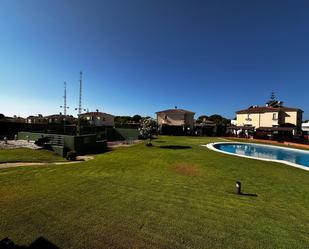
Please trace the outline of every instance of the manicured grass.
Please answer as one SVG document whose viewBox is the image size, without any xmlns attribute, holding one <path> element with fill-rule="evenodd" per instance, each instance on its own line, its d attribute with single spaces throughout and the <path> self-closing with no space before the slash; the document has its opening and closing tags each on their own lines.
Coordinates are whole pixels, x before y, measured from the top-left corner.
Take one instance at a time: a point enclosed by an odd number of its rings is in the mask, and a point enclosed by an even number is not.
<svg viewBox="0 0 309 249">
<path fill-rule="evenodd" d="M 120 148 L 98 156 L 93 160 L 77 164 L 40 167 L 23 167 L 0 170 L 0 237 L 8 236 L 18 244 L 27 245 L 38 237 L 42 236 L 61 248 L 90 248 L 94 249 L 103 248 L 253 248 L 273 249 L 278 248 L 308 248 L 309 242 L 309 172 L 281 164 L 230 156 L 212 151 L 199 145 L 221 140 L 214 138 L 162 137 L 154 141 L 154 147 L 147 147 L 141 144 L 126 148 Z M 236 179 L 243 183 L 243 191 L 248 194 L 257 194 L 257 197 L 233 194 Z"/>
<path fill-rule="evenodd" d="M 9 162 L 47 162 L 64 161 L 65 159 L 53 152 L 45 150 L 34 150 L 26 148 L 19 148 L 17 149 L 0 149 L 0 163 Z"/>
</svg>

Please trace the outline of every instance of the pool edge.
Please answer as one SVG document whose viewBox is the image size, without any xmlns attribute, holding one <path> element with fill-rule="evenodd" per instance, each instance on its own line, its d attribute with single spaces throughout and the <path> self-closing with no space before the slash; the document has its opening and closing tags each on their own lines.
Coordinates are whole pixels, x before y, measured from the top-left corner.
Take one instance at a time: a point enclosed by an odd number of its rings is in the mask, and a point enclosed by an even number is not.
<svg viewBox="0 0 309 249">
<path fill-rule="evenodd" d="M 251 144 L 263 146 L 268 147 L 273 147 L 277 148 L 280 146 L 268 145 L 251 143 L 233 142 L 217 142 L 213 143 L 209 143 L 201 146 L 206 147 L 211 150 L 214 151 L 225 154 L 235 156 L 252 159 L 264 161 L 273 162 L 284 164 L 301 169 L 308 171 L 309 171 L 309 167 L 307 167 L 297 164 L 283 160 L 270 159 L 253 157 L 254 156 L 241 155 L 234 153 L 223 151 L 218 149 L 214 147 L 214 145 L 221 144 L 231 144 L 229 143 L 238 144 Z M 303 150 L 291 148 L 285 148 L 283 149 L 298 151 L 303 151 Z"/>
</svg>

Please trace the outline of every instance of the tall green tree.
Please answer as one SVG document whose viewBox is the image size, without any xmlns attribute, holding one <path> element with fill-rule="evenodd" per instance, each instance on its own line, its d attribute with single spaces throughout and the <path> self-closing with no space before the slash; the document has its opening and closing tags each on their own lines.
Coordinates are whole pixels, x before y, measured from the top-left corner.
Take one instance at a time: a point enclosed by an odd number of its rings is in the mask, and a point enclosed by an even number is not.
<svg viewBox="0 0 309 249">
<path fill-rule="evenodd" d="M 230 119 L 225 118 L 218 114 L 214 114 L 214 115 L 209 116 L 208 120 L 213 122 L 219 125 L 226 125 L 230 123 Z"/>
<path fill-rule="evenodd" d="M 135 123 L 139 123 L 142 119 L 143 118 L 139 115 L 135 115 L 132 117 L 132 121 Z"/>
<path fill-rule="evenodd" d="M 202 115 L 198 117 L 196 121 L 196 123 L 200 124 L 201 123 L 202 123 L 209 118 L 207 117 L 209 116 L 203 115 Z"/>
</svg>

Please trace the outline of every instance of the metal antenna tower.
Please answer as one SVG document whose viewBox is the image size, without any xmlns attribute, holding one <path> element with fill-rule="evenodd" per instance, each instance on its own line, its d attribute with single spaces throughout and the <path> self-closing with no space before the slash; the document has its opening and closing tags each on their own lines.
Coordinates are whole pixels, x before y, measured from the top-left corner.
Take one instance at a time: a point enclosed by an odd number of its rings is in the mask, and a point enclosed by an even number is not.
<svg viewBox="0 0 309 249">
<path fill-rule="evenodd" d="M 75 110 L 78 110 L 78 121 L 77 130 L 77 134 L 80 135 L 80 113 L 81 115 L 82 111 L 86 111 L 86 109 L 83 109 L 82 106 L 82 71 L 80 71 L 80 81 L 79 96 L 79 104 L 78 108 L 75 108 Z"/>
<path fill-rule="evenodd" d="M 82 72 L 80 72 L 80 82 L 79 97 L 79 101 L 78 114 L 81 114 L 82 108 Z"/>
<path fill-rule="evenodd" d="M 66 121 L 67 113 L 67 109 L 69 109 L 69 107 L 67 105 L 66 99 L 67 100 L 66 85 L 67 85 L 65 81 L 64 83 L 64 97 L 63 95 L 64 101 L 64 105 L 59 107 L 62 108 L 63 108 L 63 112 L 64 118 L 63 117 L 64 128 L 64 132 L 65 134 L 66 126 Z"/>
</svg>

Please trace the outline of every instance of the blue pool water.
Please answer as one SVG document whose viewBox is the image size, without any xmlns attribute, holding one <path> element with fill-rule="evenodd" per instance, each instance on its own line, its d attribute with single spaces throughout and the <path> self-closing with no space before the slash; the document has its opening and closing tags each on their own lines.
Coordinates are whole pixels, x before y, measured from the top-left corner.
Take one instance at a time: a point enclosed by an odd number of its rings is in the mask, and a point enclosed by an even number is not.
<svg viewBox="0 0 309 249">
<path fill-rule="evenodd" d="M 229 143 L 224 143 L 220 144 L 215 144 L 214 146 L 215 148 L 223 151 L 240 155 L 255 157 L 265 159 L 278 160 L 282 160 L 300 165 L 302 166 L 309 167 L 309 151 L 297 150 L 291 150 L 286 148 L 278 147 L 273 147 L 255 144 L 251 144 Z"/>
</svg>

